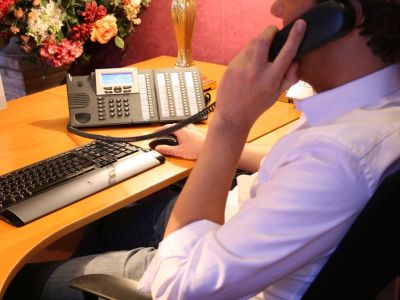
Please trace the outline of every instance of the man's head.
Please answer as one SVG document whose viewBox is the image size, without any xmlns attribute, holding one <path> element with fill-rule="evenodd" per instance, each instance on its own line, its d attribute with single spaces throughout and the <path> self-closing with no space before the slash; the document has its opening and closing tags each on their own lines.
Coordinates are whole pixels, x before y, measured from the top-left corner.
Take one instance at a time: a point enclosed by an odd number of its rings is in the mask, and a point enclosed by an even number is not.
<svg viewBox="0 0 400 300">
<path fill-rule="evenodd" d="M 360 35 L 365 36 L 368 40 L 367 44 L 375 55 L 381 58 L 383 62 L 390 63 L 400 62 L 400 0 L 355 0 L 361 5 L 361 14 L 362 12 L 361 23 L 357 25 L 360 30 Z M 317 0 L 317 3 L 324 2 L 328 0 Z"/>
<path fill-rule="evenodd" d="M 306 55 L 299 63 L 299 74 L 301 79 L 310 83 L 318 91 L 327 90 L 377 70 L 390 63 L 400 62 L 400 0 L 348 0 L 354 10 L 356 17 L 356 26 L 350 33 Z M 303 13 L 319 3 L 328 0 L 276 0 L 271 9 L 272 14 L 282 19 L 284 25 L 288 24 Z"/>
</svg>

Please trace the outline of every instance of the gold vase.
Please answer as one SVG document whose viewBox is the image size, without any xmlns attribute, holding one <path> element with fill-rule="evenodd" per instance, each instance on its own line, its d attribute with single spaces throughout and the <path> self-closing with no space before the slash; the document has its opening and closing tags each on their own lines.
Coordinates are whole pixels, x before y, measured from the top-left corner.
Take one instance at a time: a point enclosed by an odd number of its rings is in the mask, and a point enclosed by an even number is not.
<svg viewBox="0 0 400 300">
<path fill-rule="evenodd" d="M 171 16 L 176 38 L 177 46 L 177 52 L 176 67 L 189 67 L 194 65 L 192 54 L 192 38 L 195 21 L 195 13 L 196 9 L 195 0 L 172 0 L 171 11 Z"/>
</svg>

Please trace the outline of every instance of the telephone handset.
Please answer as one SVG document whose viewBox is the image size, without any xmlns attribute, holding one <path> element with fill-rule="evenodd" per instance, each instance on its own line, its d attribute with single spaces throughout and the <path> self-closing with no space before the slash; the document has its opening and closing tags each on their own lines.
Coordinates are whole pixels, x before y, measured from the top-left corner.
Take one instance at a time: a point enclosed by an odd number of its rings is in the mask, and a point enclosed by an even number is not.
<svg viewBox="0 0 400 300">
<path fill-rule="evenodd" d="M 295 58 L 297 60 L 301 58 L 306 54 L 346 34 L 354 27 L 355 21 L 355 17 L 354 12 L 350 4 L 346 0 L 340 1 L 330 0 L 317 5 L 299 17 L 277 33 L 270 50 L 269 57 L 269 61 L 273 61 L 276 57 L 288 38 L 289 33 L 295 21 L 299 19 L 305 20 L 307 24 L 305 35 Z"/>
</svg>

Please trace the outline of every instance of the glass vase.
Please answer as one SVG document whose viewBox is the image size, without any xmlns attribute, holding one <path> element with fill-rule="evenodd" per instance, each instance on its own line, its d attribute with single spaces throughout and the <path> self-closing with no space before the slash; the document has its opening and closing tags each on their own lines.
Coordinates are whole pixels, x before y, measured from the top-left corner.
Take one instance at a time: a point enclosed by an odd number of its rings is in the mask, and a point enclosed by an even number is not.
<svg viewBox="0 0 400 300">
<path fill-rule="evenodd" d="M 171 16 L 176 38 L 177 46 L 177 52 L 176 67 L 189 67 L 194 65 L 192 54 L 192 37 L 194 28 L 196 7 L 195 0 L 172 0 L 171 9 Z"/>
</svg>

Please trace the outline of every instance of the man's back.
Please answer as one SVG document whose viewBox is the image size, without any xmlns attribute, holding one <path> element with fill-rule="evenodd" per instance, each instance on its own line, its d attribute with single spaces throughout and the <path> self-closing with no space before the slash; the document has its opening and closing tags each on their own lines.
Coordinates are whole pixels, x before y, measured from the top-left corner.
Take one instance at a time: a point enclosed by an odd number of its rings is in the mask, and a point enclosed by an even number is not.
<svg viewBox="0 0 400 300">
<path fill-rule="evenodd" d="M 387 170 L 391 169 L 400 156 L 399 138 L 400 132 L 400 65 L 395 65 L 352 83 L 299 102 L 297 106 L 304 112 L 303 124 L 299 128 L 281 139 L 264 161 L 260 170 L 259 181 L 254 189 L 258 196 L 264 188 L 269 194 L 265 194 L 264 229 L 277 228 L 272 234 L 286 246 L 280 249 L 291 260 L 286 263 L 298 266 L 295 257 L 303 261 L 302 251 L 314 253 L 309 263 L 304 265 L 282 280 L 275 283 L 266 290 L 266 299 L 273 299 L 277 295 L 292 299 L 293 294 L 302 294 L 326 261 L 335 247 L 374 192 Z M 271 188 L 271 182 L 281 188 Z M 286 216 L 292 216 L 288 222 Z"/>
</svg>

